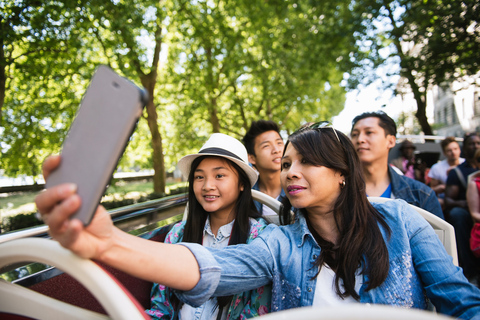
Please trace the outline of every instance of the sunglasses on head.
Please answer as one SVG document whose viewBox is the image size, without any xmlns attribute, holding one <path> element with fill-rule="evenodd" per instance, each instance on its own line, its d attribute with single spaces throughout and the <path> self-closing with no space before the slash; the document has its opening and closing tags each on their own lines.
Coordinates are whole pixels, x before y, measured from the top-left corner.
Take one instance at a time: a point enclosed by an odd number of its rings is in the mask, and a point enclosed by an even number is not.
<svg viewBox="0 0 480 320">
<path fill-rule="evenodd" d="M 339 143 L 340 143 L 340 140 L 335 128 L 334 128 L 333 124 L 328 121 L 318 121 L 320 122 L 312 123 L 308 123 L 302 126 L 301 128 L 294 132 L 294 133 L 298 133 L 308 129 L 316 129 L 331 128 L 333 131 Z"/>
</svg>

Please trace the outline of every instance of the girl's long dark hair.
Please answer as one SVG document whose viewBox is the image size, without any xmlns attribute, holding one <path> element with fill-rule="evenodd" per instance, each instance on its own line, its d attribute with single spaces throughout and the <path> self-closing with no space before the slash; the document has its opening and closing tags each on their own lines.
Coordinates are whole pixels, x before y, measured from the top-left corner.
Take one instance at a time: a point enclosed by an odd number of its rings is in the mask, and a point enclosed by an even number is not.
<svg viewBox="0 0 480 320">
<path fill-rule="evenodd" d="M 329 128 L 302 129 L 291 135 L 285 146 L 284 153 L 289 143 L 293 146 L 306 162 L 314 165 L 323 166 L 340 172 L 345 177 L 345 185 L 342 189 L 334 205 L 333 211 L 336 224 L 340 234 L 340 241 L 337 246 L 321 237 L 310 224 L 308 214 L 305 209 L 300 209 L 306 218 L 309 229 L 322 250 L 313 267 L 321 267 L 327 263 L 335 272 L 335 283 L 336 293 L 343 298 L 351 296 L 358 301 L 360 297 L 355 290 L 355 278 L 357 270 L 361 267 L 363 274 L 367 274 L 369 279 L 367 291 L 380 286 L 386 279 L 389 269 L 389 254 L 378 223 L 385 229 L 389 236 L 391 231 L 384 218 L 370 203 L 367 198 L 360 162 L 353 145 L 348 137 L 337 130 L 338 140 L 333 128 Z M 282 200 L 283 206 L 280 214 L 281 224 L 287 224 L 293 223 L 294 218 L 290 213 L 292 206 L 287 197 Z M 340 279 L 343 279 L 343 290 L 340 286 Z"/>
<path fill-rule="evenodd" d="M 243 191 L 241 191 L 235 205 L 235 220 L 233 225 L 229 243 L 231 245 L 246 243 L 250 232 L 250 218 L 256 219 L 261 217 L 254 203 L 251 190 L 252 186 L 248 177 L 244 170 L 240 168 L 237 164 L 223 157 L 217 157 L 223 160 L 232 168 L 237 172 L 239 180 L 239 186 L 243 186 Z M 195 196 L 193 185 L 195 171 L 203 159 L 213 156 L 202 156 L 195 159 L 192 163 L 188 179 L 189 186 L 188 189 L 188 208 L 187 217 L 184 230 L 183 241 L 202 244 L 204 227 L 209 213 L 200 205 Z M 217 297 L 218 304 L 221 309 L 226 306 L 232 301 L 232 296 L 226 296 L 224 297 Z"/>
</svg>

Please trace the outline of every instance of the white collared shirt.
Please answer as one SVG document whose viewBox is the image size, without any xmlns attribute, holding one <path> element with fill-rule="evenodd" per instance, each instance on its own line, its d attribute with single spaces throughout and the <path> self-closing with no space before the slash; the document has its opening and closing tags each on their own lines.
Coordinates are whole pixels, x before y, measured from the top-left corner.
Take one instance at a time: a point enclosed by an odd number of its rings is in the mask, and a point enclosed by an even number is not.
<svg viewBox="0 0 480 320">
<path fill-rule="evenodd" d="M 218 313 L 217 298 L 212 298 L 201 306 L 197 308 L 192 307 L 185 303 L 181 308 L 179 316 L 184 320 L 205 320 L 210 319 L 215 320 Z M 220 227 L 216 236 L 212 233 L 209 216 L 207 218 L 203 232 L 203 241 L 202 245 L 205 247 L 218 248 L 223 248 L 228 246 L 233 226 L 235 220 L 227 224 Z M 226 306 L 222 311 L 222 320 L 226 319 L 228 310 Z"/>
</svg>

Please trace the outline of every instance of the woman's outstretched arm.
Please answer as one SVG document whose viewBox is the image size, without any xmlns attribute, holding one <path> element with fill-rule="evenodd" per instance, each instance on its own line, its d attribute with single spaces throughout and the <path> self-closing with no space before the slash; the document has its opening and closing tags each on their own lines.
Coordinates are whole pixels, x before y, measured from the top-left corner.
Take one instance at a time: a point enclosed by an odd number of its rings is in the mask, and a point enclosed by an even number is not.
<svg viewBox="0 0 480 320">
<path fill-rule="evenodd" d="M 50 235 L 64 247 L 72 251 L 81 257 L 98 260 L 137 277 L 150 281 L 160 283 L 179 290 L 190 290 L 195 287 L 200 279 L 199 265 L 190 250 L 183 246 L 165 244 L 146 240 L 127 234 L 114 226 L 110 216 L 102 206 L 98 207 L 94 217 L 88 226 L 84 227 L 81 220 L 69 218 L 81 206 L 81 199 L 76 193 L 76 186 L 71 184 L 64 184 L 47 189 L 36 197 L 35 201 L 42 218 L 49 227 Z M 60 156 L 52 156 L 47 159 L 43 166 L 43 171 L 46 181 L 51 172 L 58 166 L 61 160 Z"/>
</svg>

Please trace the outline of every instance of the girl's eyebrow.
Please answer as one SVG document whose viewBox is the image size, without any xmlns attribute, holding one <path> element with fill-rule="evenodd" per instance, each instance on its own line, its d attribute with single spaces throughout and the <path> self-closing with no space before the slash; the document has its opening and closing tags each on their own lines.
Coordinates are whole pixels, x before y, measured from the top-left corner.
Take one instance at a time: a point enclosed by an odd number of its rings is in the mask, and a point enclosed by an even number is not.
<svg viewBox="0 0 480 320">
<path fill-rule="evenodd" d="M 217 171 L 223 169 L 227 170 L 227 167 L 223 167 L 221 166 L 219 167 L 215 167 L 211 170 L 213 170 Z M 198 169 L 198 168 L 194 171 L 197 172 L 201 172 L 205 171 L 202 169 Z"/>
</svg>

